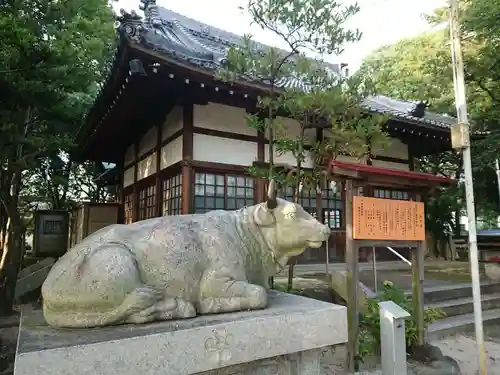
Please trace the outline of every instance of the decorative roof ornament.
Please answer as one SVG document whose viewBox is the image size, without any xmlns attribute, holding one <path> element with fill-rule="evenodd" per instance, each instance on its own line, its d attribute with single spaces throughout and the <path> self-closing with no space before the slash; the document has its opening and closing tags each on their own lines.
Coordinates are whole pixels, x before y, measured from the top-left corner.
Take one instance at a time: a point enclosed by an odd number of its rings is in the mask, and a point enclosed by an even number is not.
<svg viewBox="0 0 500 375">
<path fill-rule="evenodd" d="M 140 33 L 142 26 L 142 17 L 133 10 L 129 14 L 123 7 L 120 11 L 120 15 L 116 17 L 115 26 L 116 30 L 124 34 L 128 38 L 138 43 L 141 41 Z"/>
<path fill-rule="evenodd" d="M 425 111 L 428 106 L 428 101 L 419 101 L 413 106 L 415 107 L 410 110 L 410 114 L 415 117 L 422 118 L 426 115 Z"/>
<path fill-rule="evenodd" d="M 141 4 L 139 4 L 139 9 L 143 11 L 147 17 L 146 13 L 148 12 L 151 6 L 156 6 L 156 0 L 140 0 Z"/>
</svg>

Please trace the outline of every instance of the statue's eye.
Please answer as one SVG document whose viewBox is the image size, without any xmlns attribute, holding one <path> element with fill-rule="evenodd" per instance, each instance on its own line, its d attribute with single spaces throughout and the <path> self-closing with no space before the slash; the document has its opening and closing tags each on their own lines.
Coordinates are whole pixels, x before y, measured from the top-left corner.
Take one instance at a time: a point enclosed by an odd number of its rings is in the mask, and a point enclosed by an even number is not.
<svg viewBox="0 0 500 375">
<path fill-rule="evenodd" d="M 294 212 L 289 212 L 285 214 L 285 218 L 291 220 L 296 220 L 296 213 Z"/>
</svg>

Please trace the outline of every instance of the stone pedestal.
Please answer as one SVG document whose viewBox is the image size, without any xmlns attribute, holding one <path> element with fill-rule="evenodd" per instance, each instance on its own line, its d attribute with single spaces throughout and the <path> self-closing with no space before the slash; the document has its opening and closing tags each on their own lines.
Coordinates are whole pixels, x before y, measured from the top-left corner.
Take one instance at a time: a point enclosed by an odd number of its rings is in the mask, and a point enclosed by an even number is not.
<svg viewBox="0 0 500 375">
<path fill-rule="evenodd" d="M 181 320 L 143 325 L 128 325 L 95 329 L 75 330 L 53 329 L 46 324 L 40 311 L 22 315 L 14 375 L 191 375 L 320 375 L 319 359 L 322 347 L 346 343 L 347 339 L 347 316 L 345 307 L 297 296 L 272 292 L 269 299 L 269 307 L 263 310 L 216 315 L 207 315 L 188 320 Z"/>
</svg>

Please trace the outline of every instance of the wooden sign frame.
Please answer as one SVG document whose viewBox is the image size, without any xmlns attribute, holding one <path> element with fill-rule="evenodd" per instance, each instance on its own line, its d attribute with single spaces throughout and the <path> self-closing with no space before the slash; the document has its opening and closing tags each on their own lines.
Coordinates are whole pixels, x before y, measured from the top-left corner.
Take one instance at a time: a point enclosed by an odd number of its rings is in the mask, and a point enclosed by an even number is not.
<svg viewBox="0 0 500 375">
<path fill-rule="evenodd" d="M 353 239 L 358 240 L 404 241 L 425 241 L 425 211 L 423 202 L 396 200 L 376 198 L 360 196 L 353 196 Z"/>
</svg>

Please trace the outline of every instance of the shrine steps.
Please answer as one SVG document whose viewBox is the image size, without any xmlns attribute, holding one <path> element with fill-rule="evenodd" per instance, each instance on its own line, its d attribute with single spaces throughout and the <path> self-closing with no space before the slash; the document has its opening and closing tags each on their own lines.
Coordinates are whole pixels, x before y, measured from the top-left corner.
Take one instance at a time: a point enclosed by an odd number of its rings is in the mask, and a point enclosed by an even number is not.
<svg viewBox="0 0 500 375">
<path fill-rule="evenodd" d="M 441 309 L 446 313 L 445 317 L 427 327 L 427 339 L 433 340 L 460 333 L 470 333 L 474 332 L 474 313 L 472 294 L 472 288 L 470 283 L 456 285 L 433 287 L 424 289 L 424 299 L 426 308 L 432 307 Z M 481 283 L 481 294 L 483 317 L 483 325 L 491 325 L 500 323 L 500 282 L 495 282 L 487 281 Z"/>
</svg>

